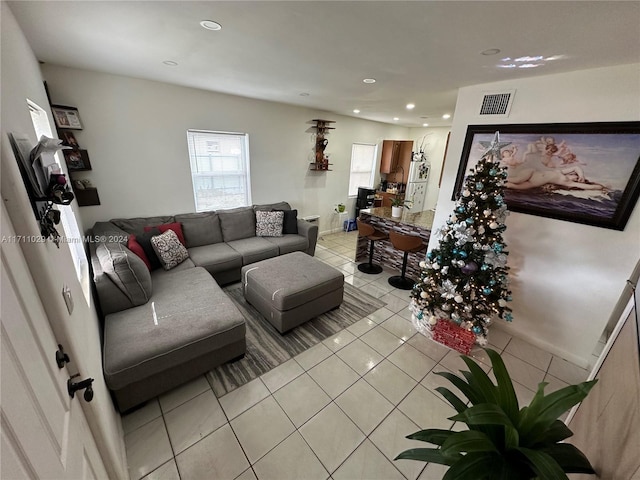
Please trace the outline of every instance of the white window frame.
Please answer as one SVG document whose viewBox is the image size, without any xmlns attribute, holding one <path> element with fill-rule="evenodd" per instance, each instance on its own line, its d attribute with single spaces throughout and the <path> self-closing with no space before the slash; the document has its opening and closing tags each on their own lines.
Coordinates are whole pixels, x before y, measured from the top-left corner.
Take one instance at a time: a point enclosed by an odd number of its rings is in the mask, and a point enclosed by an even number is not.
<svg viewBox="0 0 640 480">
<path fill-rule="evenodd" d="M 349 176 L 348 197 L 355 197 L 358 193 L 358 187 L 362 187 L 373 188 L 373 185 L 375 177 L 375 169 L 377 156 L 378 144 L 362 143 L 357 142 L 352 144 L 352 150 L 350 167 Z M 354 170 L 354 159 L 356 152 L 362 147 L 371 147 L 370 156 L 371 154 L 370 163 L 370 169 L 361 170 Z M 354 173 L 361 174 L 369 173 L 369 180 L 367 184 L 368 185 L 356 184 L 352 181 L 352 176 Z"/>
<path fill-rule="evenodd" d="M 248 133 L 214 131 L 190 129 L 186 131 L 193 192 L 196 212 L 247 206 L 252 205 L 251 192 L 249 142 Z M 210 135 L 212 143 L 225 136 L 234 137 L 241 140 L 240 165 L 240 170 L 200 170 L 196 155 L 196 136 Z M 197 179 L 209 177 L 212 182 L 214 178 L 235 177 L 241 176 L 240 183 L 245 191 L 242 200 L 238 202 L 234 202 L 228 198 L 215 206 L 207 205 L 200 205 L 197 184 Z M 231 157 L 235 154 L 230 154 L 221 149 L 220 142 L 210 148 L 208 154 L 209 162 L 213 162 L 217 158 L 221 159 Z M 225 198 L 225 194 L 219 197 Z"/>
<path fill-rule="evenodd" d="M 90 288 L 88 266 L 88 262 L 82 235 L 79 228 L 76 216 L 71 205 L 56 205 L 56 207 L 61 213 L 61 219 L 60 223 L 64 233 L 64 237 L 62 243 L 66 244 L 69 249 L 72 259 L 78 280 L 81 284 L 85 299 L 90 306 Z M 37 140 L 39 140 L 43 135 L 50 138 L 58 138 L 53 133 L 47 112 L 34 102 L 27 99 L 28 108 L 33 125 Z M 62 168 L 63 163 L 60 158 L 60 151 L 57 151 L 54 157 L 58 165 Z"/>
</svg>

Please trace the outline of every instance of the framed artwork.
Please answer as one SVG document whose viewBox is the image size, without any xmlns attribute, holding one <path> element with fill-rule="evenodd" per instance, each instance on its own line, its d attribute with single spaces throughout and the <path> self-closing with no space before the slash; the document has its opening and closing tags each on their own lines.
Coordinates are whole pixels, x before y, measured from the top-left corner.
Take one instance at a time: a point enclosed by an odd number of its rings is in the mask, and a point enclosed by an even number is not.
<svg viewBox="0 0 640 480">
<path fill-rule="evenodd" d="M 64 129 L 82 130 L 82 126 L 77 108 L 56 105 L 52 105 L 51 107 L 57 128 Z"/>
<path fill-rule="evenodd" d="M 65 160 L 67 167 L 70 172 L 75 171 L 83 171 L 92 170 L 87 150 L 72 149 L 70 150 L 63 150 Z"/>
<path fill-rule="evenodd" d="M 481 125 L 468 125 L 460 164 L 452 196 L 453 201 L 459 196 L 465 178 L 487 150 L 481 143 L 489 144 L 497 130 L 500 134 L 500 143 L 507 143 L 501 149 L 501 164 L 507 167 L 508 174 L 505 184 L 504 195 L 508 208 L 512 211 L 619 230 L 623 231 L 640 194 L 640 122 L 609 122 L 603 123 Z"/>
<path fill-rule="evenodd" d="M 60 130 L 59 132 L 63 145 L 64 145 L 77 149 L 79 148 L 79 145 L 77 141 L 73 132 L 74 131 L 68 130 Z"/>
</svg>

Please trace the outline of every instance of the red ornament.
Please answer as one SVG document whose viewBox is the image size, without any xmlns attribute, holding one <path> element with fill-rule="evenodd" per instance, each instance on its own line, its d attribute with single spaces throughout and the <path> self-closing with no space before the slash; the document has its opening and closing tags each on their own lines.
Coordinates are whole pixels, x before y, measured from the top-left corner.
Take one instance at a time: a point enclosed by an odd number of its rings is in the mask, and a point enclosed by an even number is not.
<svg viewBox="0 0 640 480">
<path fill-rule="evenodd" d="M 432 335 L 433 340 L 468 356 L 474 344 L 476 336 L 472 332 L 452 323 L 451 321 L 440 319 L 434 328 Z"/>
</svg>

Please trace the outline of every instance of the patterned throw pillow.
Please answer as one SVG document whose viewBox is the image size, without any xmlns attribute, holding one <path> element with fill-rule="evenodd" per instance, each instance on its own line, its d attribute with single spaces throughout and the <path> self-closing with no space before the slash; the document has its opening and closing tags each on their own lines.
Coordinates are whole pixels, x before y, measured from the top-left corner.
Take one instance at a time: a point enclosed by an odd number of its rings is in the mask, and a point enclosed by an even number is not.
<svg viewBox="0 0 640 480">
<path fill-rule="evenodd" d="M 169 270 L 175 267 L 189 257 L 188 251 L 186 249 L 179 240 L 177 234 L 172 230 L 167 230 L 160 235 L 155 236 L 151 238 L 152 245 L 161 263 L 165 270 Z"/>
<path fill-rule="evenodd" d="M 263 237 L 278 237 L 282 236 L 284 213 L 283 211 L 274 211 L 270 212 L 264 211 L 256 211 L 256 236 Z"/>
</svg>

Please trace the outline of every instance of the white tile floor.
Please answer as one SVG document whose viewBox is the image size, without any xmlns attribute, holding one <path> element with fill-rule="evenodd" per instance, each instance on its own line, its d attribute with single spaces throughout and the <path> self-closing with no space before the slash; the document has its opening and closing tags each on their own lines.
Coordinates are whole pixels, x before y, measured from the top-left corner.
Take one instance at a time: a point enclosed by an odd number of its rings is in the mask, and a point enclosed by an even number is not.
<svg viewBox="0 0 640 480">
<path fill-rule="evenodd" d="M 320 240 L 316 257 L 344 271 L 346 281 L 383 300 L 387 305 L 366 318 L 220 399 L 216 399 L 204 376 L 163 395 L 123 418 L 130 479 L 255 479 L 296 480 L 301 478 L 328 480 L 383 479 L 440 480 L 446 470 L 443 466 L 412 461 L 392 461 L 396 455 L 407 448 L 424 447 L 424 443 L 407 440 L 404 436 L 424 428 L 451 428 L 454 423 L 446 419 L 456 412 L 434 391 L 441 384 L 455 390 L 449 382 L 433 372 L 456 371 L 463 366 L 458 353 L 449 350 L 416 333 L 409 320 L 407 292 L 394 289 L 387 282 L 390 272 L 374 275 L 361 274 L 351 260 L 355 249 L 355 232 L 334 234 Z M 584 380 L 589 372 L 498 330 L 495 325 L 490 335 L 490 346 L 500 352 L 513 378 L 520 401 L 529 403 L 539 381 L 550 382 L 547 392 Z M 491 364 L 484 354 L 476 357 L 488 372 Z"/>
</svg>

